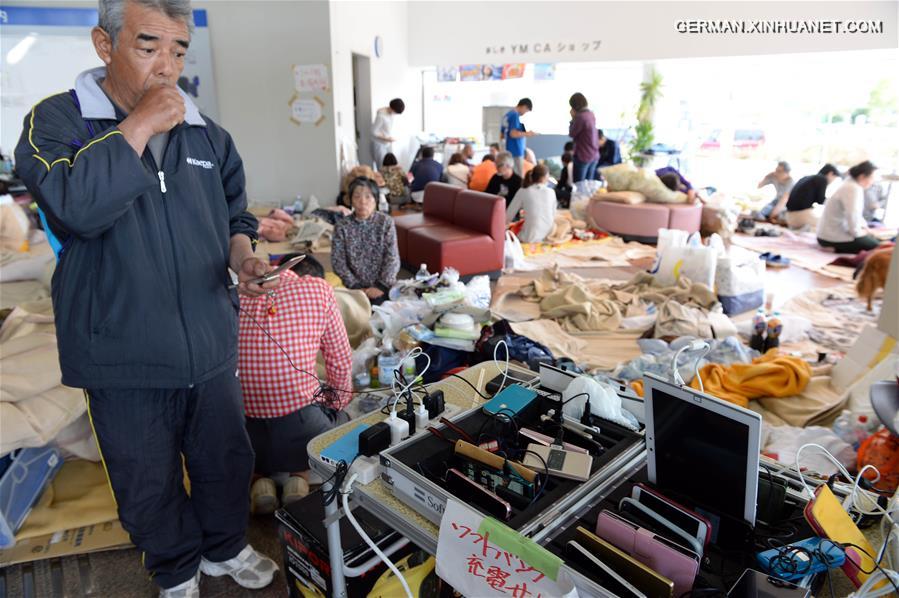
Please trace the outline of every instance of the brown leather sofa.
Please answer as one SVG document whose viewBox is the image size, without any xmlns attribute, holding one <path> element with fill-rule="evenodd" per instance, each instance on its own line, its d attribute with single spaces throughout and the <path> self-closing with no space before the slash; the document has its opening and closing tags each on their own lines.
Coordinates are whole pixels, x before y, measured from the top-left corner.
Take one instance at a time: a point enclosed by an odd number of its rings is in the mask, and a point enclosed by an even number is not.
<svg viewBox="0 0 899 598">
<path fill-rule="evenodd" d="M 448 266 L 455 268 L 463 276 L 479 274 L 499 275 L 503 265 L 503 255 L 505 224 L 505 202 L 501 197 L 435 182 L 427 185 L 424 194 L 422 213 L 395 217 L 395 221 L 400 259 L 413 273 L 424 262 L 430 272 L 439 272 Z"/>
</svg>

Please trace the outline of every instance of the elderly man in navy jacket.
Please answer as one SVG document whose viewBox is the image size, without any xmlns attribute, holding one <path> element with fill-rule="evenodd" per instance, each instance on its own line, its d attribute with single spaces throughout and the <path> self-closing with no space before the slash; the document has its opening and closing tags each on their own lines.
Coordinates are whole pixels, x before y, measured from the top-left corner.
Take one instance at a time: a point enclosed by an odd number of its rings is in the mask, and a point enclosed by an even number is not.
<svg viewBox="0 0 899 598">
<path fill-rule="evenodd" d="M 261 588 L 271 582 L 278 567 L 247 544 L 248 491 L 254 457 L 244 426 L 241 390 L 237 375 L 238 296 L 230 286 L 229 266 L 238 276 L 240 292 L 256 295 L 273 291 L 278 282 L 256 283 L 271 267 L 254 255 L 257 221 L 247 211 L 243 163 L 229 134 L 201 113 L 176 86 L 189 44 L 193 22 L 189 0 L 99 0 L 99 25 L 92 32 L 93 45 L 105 66 L 81 74 L 72 89 L 42 100 L 26 115 L 23 134 L 16 150 L 17 170 L 36 200 L 59 261 L 51 285 L 63 384 L 84 388 L 90 415 L 122 523 L 165 597 L 199 596 L 199 572 L 215 576 L 229 575 L 244 588 Z M 183 466 L 190 479 L 190 496 L 183 485 Z"/>
</svg>

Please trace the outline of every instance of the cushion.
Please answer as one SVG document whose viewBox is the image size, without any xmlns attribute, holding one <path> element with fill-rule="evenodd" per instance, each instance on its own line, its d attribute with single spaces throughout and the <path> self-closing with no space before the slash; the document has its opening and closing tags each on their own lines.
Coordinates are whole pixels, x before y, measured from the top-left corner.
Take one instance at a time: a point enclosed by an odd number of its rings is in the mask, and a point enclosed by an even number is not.
<svg viewBox="0 0 899 598">
<path fill-rule="evenodd" d="M 613 192 L 598 193 L 594 195 L 594 198 L 599 200 L 634 205 L 646 202 L 646 197 L 642 193 L 635 191 L 611 191 Z"/>
<path fill-rule="evenodd" d="M 453 222 L 455 200 L 460 190 L 459 187 L 443 183 L 436 182 L 432 182 L 425 185 L 423 204 L 423 213 L 428 216 L 437 217 L 449 222 Z"/>
<path fill-rule="evenodd" d="M 448 266 L 455 268 L 463 276 L 499 270 L 502 268 L 502 244 L 485 234 L 474 233 L 459 227 L 450 225 L 448 226 L 425 227 L 414 229 L 409 233 L 408 246 L 411 261 L 415 263 L 426 263 L 430 271 L 439 271 Z"/>
<path fill-rule="evenodd" d="M 456 225 L 469 230 L 489 235 L 495 239 L 503 238 L 503 231 L 505 223 L 505 213 L 506 205 L 504 199 L 498 196 L 480 192 L 466 190 L 459 193 L 456 202 L 453 221 Z"/>
<path fill-rule="evenodd" d="M 396 230 L 398 250 L 401 260 L 406 260 L 407 244 L 407 236 L 409 231 L 415 228 L 426 226 L 433 226 L 447 224 L 449 221 L 432 216 L 428 216 L 422 213 L 411 214 L 394 217 L 394 221 Z"/>
<path fill-rule="evenodd" d="M 606 180 L 609 191 L 636 191 L 641 193 L 645 196 L 647 201 L 657 203 L 685 203 L 687 199 L 686 194 L 668 189 L 652 169 L 644 168 L 637 168 L 630 164 L 620 164 L 600 170 Z"/>
</svg>

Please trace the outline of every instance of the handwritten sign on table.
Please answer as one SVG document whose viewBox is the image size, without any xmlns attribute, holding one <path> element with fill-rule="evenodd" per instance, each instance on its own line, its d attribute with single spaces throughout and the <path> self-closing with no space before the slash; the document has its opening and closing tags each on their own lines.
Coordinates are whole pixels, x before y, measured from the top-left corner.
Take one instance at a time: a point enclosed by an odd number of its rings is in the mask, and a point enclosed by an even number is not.
<svg viewBox="0 0 899 598">
<path fill-rule="evenodd" d="M 311 65 L 294 65 L 293 70 L 295 82 L 295 87 L 297 92 L 310 92 L 327 91 L 329 88 L 329 78 L 327 66 L 322 64 L 315 64 Z"/>
<path fill-rule="evenodd" d="M 462 595 L 475 597 L 502 596 L 513 598 L 576 598 L 578 594 L 572 582 L 561 567 L 560 559 L 496 520 L 483 517 L 455 500 L 449 499 L 441 521 L 436 558 L 436 573 Z"/>
</svg>

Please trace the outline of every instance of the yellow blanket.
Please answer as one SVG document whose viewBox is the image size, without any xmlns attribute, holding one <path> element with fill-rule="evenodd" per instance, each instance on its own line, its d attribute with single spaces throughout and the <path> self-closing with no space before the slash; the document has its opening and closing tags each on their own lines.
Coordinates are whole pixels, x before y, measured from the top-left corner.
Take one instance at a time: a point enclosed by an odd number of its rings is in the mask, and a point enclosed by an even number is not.
<svg viewBox="0 0 899 598">
<path fill-rule="evenodd" d="M 65 463 L 45 490 L 26 519 L 22 527 L 16 535 L 17 541 L 27 538 L 35 537 L 75 528 L 103 523 L 117 519 L 116 507 L 102 464 L 79 460 L 74 460 Z"/>
<path fill-rule="evenodd" d="M 808 384 L 812 373 L 810 365 L 801 358 L 783 355 L 776 349 L 772 349 L 749 364 L 738 363 L 727 366 L 716 364 L 708 364 L 700 370 L 705 392 L 743 407 L 747 407 L 750 399 L 777 397 L 788 397 L 800 394 Z M 690 386 L 699 389 L 699 380 L 694 378 Z"/>
</svg>

